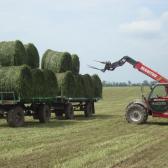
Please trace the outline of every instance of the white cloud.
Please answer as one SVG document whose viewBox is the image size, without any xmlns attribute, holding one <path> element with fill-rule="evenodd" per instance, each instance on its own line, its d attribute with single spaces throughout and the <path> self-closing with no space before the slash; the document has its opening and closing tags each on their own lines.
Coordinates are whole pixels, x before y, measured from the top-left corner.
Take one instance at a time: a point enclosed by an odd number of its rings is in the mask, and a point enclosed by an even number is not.
<svg viewBox="0 0 168 168">
<path fill-rule="evenodd" d="M 120 30 L 120 32 L 129 34 L 130 35 L 140 35 L 143 37 L 151 37 L 151 35 L 156 35 L 167 34 L 167 31 L 165 31 L 168 27 L 168 12 L 164 12 L 158 17 L 153 18 L 149 19 L 145 18 L 145 12 L 144 15 L 144 19 L 139 19 L 138 17 L 133 21 L 128 23 L 120 24 L 119 28 Z M 148 15 L 152 16 L 152 12 L 151 14 Z M 143 34 L 144 36 L 142 36 Z"/>
<path fill-rule="evenodd" d="M 139 21 L 133 21 L 133 22 L 120 25 L 120 29 L 122 32 L 129 33 L 141 33 L 139 34 L 146 33 L 158 33 L 160 31 L 161 27 L 161 25 L 159 21 L 148 21 L 143 20 Z"/>
</svg>

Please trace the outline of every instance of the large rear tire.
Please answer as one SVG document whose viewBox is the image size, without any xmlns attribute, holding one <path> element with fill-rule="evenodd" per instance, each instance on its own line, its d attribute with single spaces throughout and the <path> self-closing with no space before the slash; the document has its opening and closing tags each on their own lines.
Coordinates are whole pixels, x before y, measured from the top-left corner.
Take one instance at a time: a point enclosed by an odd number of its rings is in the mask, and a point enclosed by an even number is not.
<svg viewBox="0 0 168 168">
<path fill-rule="evenodd" d="M 129 122 L 127 123 L 142 124 L 146 122 L 148 118 L 148 114 L 145 108 L 146 107 L 144 107 L 141 105 L 133 103 L 134 104 L 132 104 L 127 107 L 125 116 L 127 121 Z"/>
<path fill-rule="evenodd" d="M 67 103 L 65 106 L 65 119 L 74 119 L 74 112 L 72 103 Z"/>
<path fill-rule="evenodd" d="M 38 115 L 40 123 L 45 123 L 49 122 L 51 116 L 51 112 L 49 106 L 45 104 L 41 104 L 39 108 Z"/>
<path fill-rule="evenodd" d="M 14 127 L 20 127 L 24 125 L 24 110 L 21 106 L 17 106 L 12 109 L 8 111 L 7 116 L 7 122 L 9 126 Z"/>
</svg>

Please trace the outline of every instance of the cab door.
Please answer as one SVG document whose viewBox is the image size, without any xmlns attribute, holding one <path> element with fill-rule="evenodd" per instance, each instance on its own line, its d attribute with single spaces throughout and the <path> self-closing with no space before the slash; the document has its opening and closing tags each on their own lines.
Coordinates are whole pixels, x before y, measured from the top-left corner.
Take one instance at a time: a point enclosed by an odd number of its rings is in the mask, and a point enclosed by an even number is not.
<svg viewBox="0 0 168 168">
<path fill-rule="evenodd" d="M 167 88 L 168 86 L 166 85 L 156 85 L 151 92 L 150 97 L 149 95 L 149 100 L 148 100 L 150 108 L 152 112 L 161 113 L 167 112 L 168 110 L 168 97 Z"/>
</svg>

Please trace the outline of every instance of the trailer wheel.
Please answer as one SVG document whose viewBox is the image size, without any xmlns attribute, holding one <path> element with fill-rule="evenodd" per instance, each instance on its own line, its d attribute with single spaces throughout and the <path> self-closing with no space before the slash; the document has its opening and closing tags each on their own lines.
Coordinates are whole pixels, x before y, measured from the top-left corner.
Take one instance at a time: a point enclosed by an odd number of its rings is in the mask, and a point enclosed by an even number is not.
<svg viewBox="0 0 168 168">
<path fill-rule="evenodd" d="M 131 105 L 127 107 L 126 113 L 125 115 L 126 119 L 128 122 L 129 123 L 142 124 L 146 122 L 148 118 L 148 114 L 146 110 L 142 105 L 136 104 L 131 104 Z"/>
<path fill-rule="evenodd" d="M 74 119 L 74 112 L 72 103 L 67 103 L 65 106 L 65 119 Z"/>
<path fill-rule="evenodd" d="M 87 118 L 91 117 L 93 112 L 92 109 L 92 103 L 91 102 L 87 102 L 86 105 L 86 107 L 84 113 L 86 118 Z"/>
<path fill-rule="evenodd" d="M 51 112 L 49 106 L 45 104 L 41 104 L 43 105 L 40 105 L 38 113 L 38 115 L 40 123 L 45 123 L 49 122 L 51 116 Z"/>
<path fill-rule="evenodd" d="M 63 119 L 63 112 L 61 111 L 56 111 L 55 113 L 56 119 L 61 120 Z"/>
<path fill-rule="evenodd" d="M 24 125 L 24 111 L 22 107 L 18 106 L 17 106 L 12 109 L 8 111 L 7 116 L 7 122 L 9 126 L 14 127 L 20 127 Z"/>
<path fill-rule="evenodd" d="M 92 104 L 92 114 L 95 114 L 95 105 L 93 101 Z"/>
</svg>

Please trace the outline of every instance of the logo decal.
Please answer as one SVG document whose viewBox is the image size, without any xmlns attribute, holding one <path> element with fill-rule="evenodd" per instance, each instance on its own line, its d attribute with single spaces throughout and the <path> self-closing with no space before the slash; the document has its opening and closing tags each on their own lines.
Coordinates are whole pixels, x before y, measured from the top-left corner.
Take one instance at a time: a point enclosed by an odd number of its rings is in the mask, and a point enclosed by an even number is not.
<svg viewBox="0 0 168 168">
<path fill-rule="evenodd" d="M 159 76 L 153 72 L 145 67 L 143 66 L 139 69 L 151 76 L 155 78 L 157 78 Z"/>
</svg>

